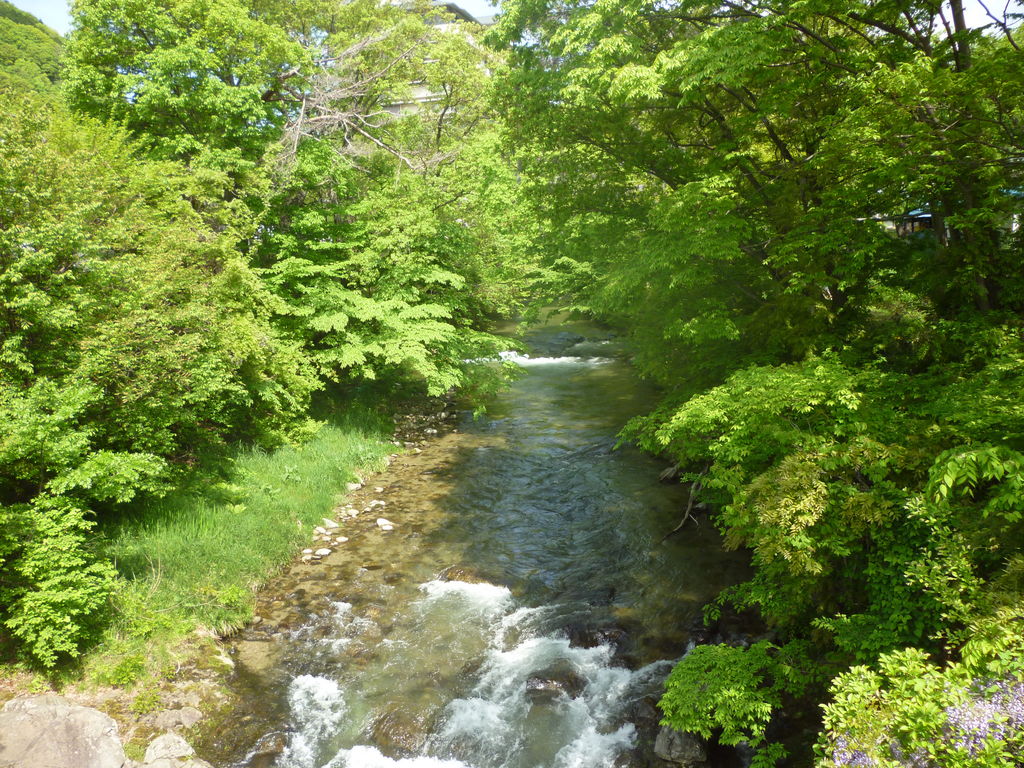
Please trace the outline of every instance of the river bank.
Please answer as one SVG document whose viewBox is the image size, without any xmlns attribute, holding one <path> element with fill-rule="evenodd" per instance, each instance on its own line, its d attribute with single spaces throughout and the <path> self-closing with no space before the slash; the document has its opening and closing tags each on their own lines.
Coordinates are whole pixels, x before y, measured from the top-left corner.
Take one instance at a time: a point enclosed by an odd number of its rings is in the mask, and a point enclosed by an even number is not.
<svg viewBox="0 0 1024 768">
<path fill-rule="evenodd" d="M 374 433 L 363 420 L 346 428 L 331 426 L 305 446 L 284 448 L 273 454 L 240 457 L 232 486 L 233 497 L 218 507 L 211 497 L 178 506 L 182 527 L 175 526 L 173 504 L 166 502 L 163 526 L 133 530 L 126 523 L 108 545 L 121 553 L 147 549 L 152 570 L 122 584 L 122 601 L 143 594 L 148 601 L 127 606 L 104 640 L 78 664 L 48 677 L 10 663 L 0 669 L 0 706 L 48 693 L 61 695 L 60 711 L 87 708 L 111 717 L 128 758 L 141 763 L 153 741 L 169 731 L 188 738 L 189 743 L 202 744 L 223 719 L 231 720 L 241 704 L 226 683 L 237 670 L 232 637 L 239 631 L 265 633 L 284 617 L 275 612 L 272 595 L 294 570 L 310 569 L 310 576 L 331 553 L 331 564 L 344 555 L 339 549 L 366 530 L 381 529 L 376 520 L 384 514 L 377 483 L 401 485 L 408 460 L 424 452 L 430 444 L 456 429 L 455 404 L 444 398 L 424 398 L 405 402 L 401 413 L 393 417 L 394 433 Z M 176 589 L 175 598 L 182 603 L 190 592 L 203 591 L 203 581 L 213 581 L 221 593 L 244 588 L 252 597 L 250 602 L 239 601 L 219 630 L 202 623 L 201 615 L 169 616 L 148 631 L 139 626 L 163 611 L 161 590 Z M 239 532 L 240 504 L 277 483 L 286 487 L 271 495 L 276 503 L 262 506 L 261 538 L 247 538 Z M 205 570 L 194 558 L 212 550 L 221 552 L 220 563 L 246 542 L 259 551 L 260 564 L 228 573 L 212 558 Z M 172 550 L 155 538 L 182 542 L 192 551 L 187 562 L 175 562 Z M 314 474 L 330 478 L 312 493 L 307 480 Z M 279 516 L 277 530 L 268 533 L 266 517 Z M 258 478 L 258 489 L 245 488 L 245 479 Z M 34 708 L 53 709 L 45 695 Z M 199 504 L 205 521 L 197 524 L 195 506 Z M 302 485 L 301 499 L 287 491 Z M 295 619 L 294 606 L 285 619 Z"/>
<path fill-rule="evenodd" d="M 219 710 L 227 699 L 223 683 L 232 666 L 221 640 L 250 622 L 258 589 L 316 539 L 314 530 L 345 495 L 346 484 L 385 468 L 396 448 L 381 418 L 365 408 L 350 408 L 343 418 L 329 419 L 311 439 L 300 445 L 284 446 L 273 452 L 241 451 L 224 480 L 193 494 L 185 491 L 150 503 L 101 528 L 98 540 L 104 553 L 117 564 L 120 575 L 114 597 L 116 618 L 82 657 L 47 674 L 12 662 L 0 666 L 0 705 L 15 698 L 50 692 L 59 693 L 73 704 L 96 708 L 115 719 L 130 757 L 141 760 L 150 741 L 167 729 L 191 732 L 206 714 Z"/>
</svg>

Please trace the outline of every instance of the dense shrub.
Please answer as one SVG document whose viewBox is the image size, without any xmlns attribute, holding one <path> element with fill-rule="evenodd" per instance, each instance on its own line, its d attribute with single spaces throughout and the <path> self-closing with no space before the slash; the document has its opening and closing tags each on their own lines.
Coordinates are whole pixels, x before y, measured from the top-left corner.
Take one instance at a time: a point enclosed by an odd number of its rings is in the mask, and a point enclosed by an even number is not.
<svg viewBox="0 0 1024 768">
<path fill-rule="evenodd" d="M 91 559 L 87 533 L 98 512 L 141 495 L 162 493 L 233 439 L 272 445 L 300 426 L 312 382 L 300 350 L 279 340 L 269 322 L 270 300 L 235 248 L 239 233 L 202 218 L 205 190 L 174 164 L 142 161 L 122 134 L 90 121 L 41 113 L 32 103 L 6 108 L 0 126 L 0 306 L 0 423 L 0 498 L 6 510 L 3 531 L 2 622 L 34 659 L 51 666 L 59 653 L 73 652 L 104 599 L 109 570 Z"/>
</svg>

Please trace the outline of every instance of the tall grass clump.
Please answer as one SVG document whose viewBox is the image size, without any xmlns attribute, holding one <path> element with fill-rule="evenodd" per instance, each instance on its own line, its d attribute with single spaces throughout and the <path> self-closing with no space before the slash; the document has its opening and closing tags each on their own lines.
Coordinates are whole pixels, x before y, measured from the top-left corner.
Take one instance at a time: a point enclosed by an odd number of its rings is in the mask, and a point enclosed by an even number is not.
<svg viewBox="0 0 1024 768">
<path fill-rule="evenodd" d="M 237 453 L 225 480 L 208 484 L 203 490 L 182 491 L 135 507 L 103 530 L 105 555 L 115 563 L 119 575 L 114 598 L 114 619 L 87 663 L 88 675 L 99 682 L 124 685 L 175 662 L 179 641 L 201 627 L 222 635 L 251 619 L 254 590 L 293 556 L 299 545 L 309 540 L 311 529 L 330 513 L 347 483 L 361 471 L 378 469 L 391 448 L 378 417 L 368 411 L 354 411 L 335 423 L 323 426 L 312 439 L 301 445 L 286 445 L 270 453 L 251 448 Z"/>
</svg>

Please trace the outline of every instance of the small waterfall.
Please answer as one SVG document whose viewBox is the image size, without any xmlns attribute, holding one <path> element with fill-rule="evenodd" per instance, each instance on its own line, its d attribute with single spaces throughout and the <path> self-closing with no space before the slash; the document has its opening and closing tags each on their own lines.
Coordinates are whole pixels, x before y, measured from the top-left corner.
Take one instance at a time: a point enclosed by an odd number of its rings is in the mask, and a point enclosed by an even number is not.
<svg viewBox="0 0 1024 768">
<path fill-rule="evenodd" d="M 612 362 L 612 358 L 597 356 L 589 356 L 571 355 L 554 357 L 548 356 L 533 356 L 512 351 L 506 351 L 499 354 L 502 361 L 512 362 L 525 367 L 548 365 L 578 365 L 593 366 L 604 365 Z"/>
</svg>

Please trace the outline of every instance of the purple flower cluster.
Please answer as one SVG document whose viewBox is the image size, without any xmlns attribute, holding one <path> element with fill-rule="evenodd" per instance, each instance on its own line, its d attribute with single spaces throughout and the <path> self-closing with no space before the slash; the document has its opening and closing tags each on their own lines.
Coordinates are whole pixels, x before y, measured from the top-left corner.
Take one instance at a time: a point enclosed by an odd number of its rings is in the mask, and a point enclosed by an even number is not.
<svg viewBox="0 0 1024 768">
<path fill-rule="evenodd" d="M 832 752 L 832 757 L 833 761 L 836 766 L 848 766 L 852 768 L 871 768 L 876 765 L 876 761 L 872 758 L 864 751 L 860 749 L 851 749 L 846 736 L 838 736 L 835 741 Z"/>
<path fill-rule="evenodd" d="M 947 734 L 954 746 L 975 757 L 986 742 L 1003 741 L 1009 736 L 1024 732 L 1024 684 L 1017 681 L 1000 680 L 986 683 L 976 683 L 968 699 L 964 703 L 946 708 Z"/>
<path fill-rule="evenodd" d="M 965 751 L 971 757 L 977 756 L 986 744 L 1024 739 L 1024 682 L 1011 679 L 975 681 L 963 702 L 945 708 L 946 723 L 945 734 L 946 746 Z M 848 733 L 835 737 L 831 752 L 833 765 L 844 768 L 873 768 L 879 764 L 874 755 L 880 754 L 887 747 L 893 761 L 905 768 L 937 768 L 925 748 L 919 748 L 908 755 L 896 741 L 880 740 L 866 751 L 861 744 L 852 744 Z M 952 690 L 947 686 L 947 695 Z"/>
<path fill-rule="evenodd" d="M 900 745 L 892 742 L 889 746 L 893 759 L 898 763 L 905 768 L 935 768 L 934 763 L 931 762 L 926 751 L 921 748 L 915 750 L 912 754 L 908 755 L 904 752 Z"/>
</svg>

